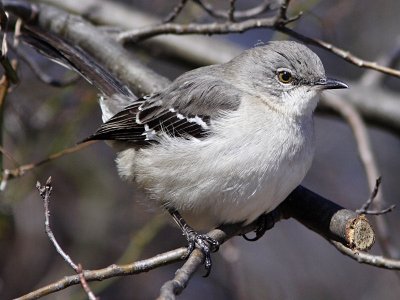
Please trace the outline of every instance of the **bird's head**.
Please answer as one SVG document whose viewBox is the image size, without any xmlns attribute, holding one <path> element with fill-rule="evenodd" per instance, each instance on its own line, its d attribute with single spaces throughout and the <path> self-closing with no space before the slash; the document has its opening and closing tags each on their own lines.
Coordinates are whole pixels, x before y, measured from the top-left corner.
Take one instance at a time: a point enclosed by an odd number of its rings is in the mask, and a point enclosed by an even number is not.
<svg viewBox="0 0 400 300">
<path fill-rule="evenodd" d="M 263 46 L 255 47 L 244 52 L 240 55 L 240 59 L 235 59 L 230 62 L 233 69 L 235 69 L 243 90 L 249 91 L 280 110 L 290 115 L 295 115 L 299 116 L 311 114 L 314 110 L 318 101 L 317 96 L 322 90 L 347 88 L 346 84 L 338 80 L 327 78 L 321 61 L 317 55 L 304 45 L 291 41 L 275 41 Z"/>
</svg>

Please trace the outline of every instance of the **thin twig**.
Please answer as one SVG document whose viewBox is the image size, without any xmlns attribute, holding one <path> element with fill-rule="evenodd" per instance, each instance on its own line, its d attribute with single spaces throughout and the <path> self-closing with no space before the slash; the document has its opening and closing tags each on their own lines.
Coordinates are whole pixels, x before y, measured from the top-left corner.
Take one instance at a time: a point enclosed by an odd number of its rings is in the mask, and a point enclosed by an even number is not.
<svg viewBox="0 0 400 300">
<path fill-rule="evenodd" d="M 396 208 L 396 205 L 392 204 L 394 205 L 391 205 L 385 209 L 375 210 L 367 210 L 363 212 L 363 214 L 368 215 L 381 215 L 386 214 L 392 211 Z"/>
<path fill-rule="evenodd" d="M 4 76 L 6 76 L 9 81 L 13 84 L 17 84 L 19 81 L 18 75 L 16 71 L 16 64 L 15 60 L 10 60 L 7 55 L 8 51 L 8 45 L 6 39 L 6 34 L 4 34 L 3 37 L 1 48 L 0 59 L 0 63 L 2 66 L 4 70 Z"/>
<path fill-rule="evenodd" d="M 385 209 L 375 210 L 369 210 L 370 205 L 372 204 L 378 193 L 380 185 L 382 180 L 379 176 L 376 180 L 375 186 L 370 196 L 360 209 L 356 210 L 356 212 L 360 214 L 371 215 L 380 215 L 388 213 L 392 211 L 396 206 L 397 205 L 392 205 Z"/>
<path fill-rule="evenodd" d="M 75 264 L 72 260 L 68 254 L 66 254 L 57 241 L 51 229 L 50 224 L 50 214 L 49 205 L 50 197 L 52 189 L 51 181 L 51 177 L 50 176 L 46 182 L 45 186 L 42 186 L 39 181 L 36 183 L 36 187 L 38 190 L 43 200 L 45 212 L 45 229 L 46 233 L 56 250 L 71 267 L 77 272 L 78 270 L 78 265 Z"/>
<path fill-rule="evenodd" d="M 55 153 L 46 158 L 43 159 L 37 162 L 23 165 L 13 169 L 5 169 L 3 172 L 2 178 L 4 181 L 4 173 L 8 172 L 8 180 L 16 178 L 22 176 L 27 172 L 32 170 L 35 168 L 59 158 L 60 158 L 68 154 L 70 154 L 81 150 L 94 143 L 95 142 L 89 141 L 91 142 L 87 142 L 72 146 Z M 0 147 L 0 151 L 2 151 L 1 149 Z"/>
<path fill-rule="evenodd" d="M 363 213 L 368 210 L 373 201 L 376 197 L 378 193 L 381 182 L 382 182 L 382 178 L 380 177 L 379 176 L 376 180 L 375 185 L 372 191 L 370 196 L 367 201 L 363 204 L 361 208 L 356 211 L 358 213 Z"/>
<path fill-rule="evenodd" d="M 5 100 L 7 96 L 9 90 L 10 82 L 7 76 L 3 75 L 0 80 L 0 147 L 3 148 L 3 144 L 4 120 L 4 108 Z M 0 160 L 0 170 L 3 170 L 4 164 L 3 165 L 4 162 L 3 155 L 1 155 Z M 3 184 L 0 185 L 3 186 Z"/>
<path fill-rule="evenodd" d="M 353 250 L 336 241 L 329 241 L 337 250 L 356 261 L 363 264 L 367 264 L 376 267 L 393 270 L 400 270 L 400 260 L 391 259 L 381 256 L 373 255 L 363 252 Z"/>
<path fill-rule="evenodd" d="M 400 56 L 400 36 L 396 38 L 395 45 L 378 58 L 377 63 L 384 66 L 392 67 L 394 63 Z M 377 87 L 381 84 L 383 79 L 385 78 L 384 73 L 379 72 L 375 72 L 371 69 L 364 72 L 364 73 L 359 80 L 360 84 L 364 86 L 370 86 Z"/>
<path fill-rule="evenodd" d="M 36 186 L 43 200 L 45 213 L 45 229 L 46 233 L 56 250 L 78 275 L 80 283 L 87 294 L 90 300 L 95 300 L 97 299 L 86 282 L 84 272 L 80 264 L 75 264 L 71 258 L 61 247 L 57 241 L 52 231 L 50 224 L 50 214 L 49 205 L 51 193 L 52 191 L 51 178 L 50 176 L 43 187 L 40 183 L 41 182 L 37 182 Z"/>
<path fill-rule="evenodd" d="M 94 300 L 98 299 L 94 294 L 90 288 L 85 278 L 83 270 L 81 264 L 78 264 L 77 274 L 78 274 L 80 281 L 81 284 L 84 290 L 88 296 L 88 297 L 90 300 Z"/>
<path fill-rule="evenodd" d="M 235 8 L 236 0 L 230 0 L 230 5 L 228 13 L 228 18 L 230 22 L 235 22 L 235 16 L 234 18 Z"/>
<path fill-rule="evenodd" d="M 289 19 L 288 18 L 287 15 L 287 11 L 289 7 L 290 1 L 291 0 L 284 0 L 282 4 L 279 9 L 279 13 L 280 19 L 285 20 Z"/>
<path fill-rule="evenodd" d="M 174 34 L 178 35 L 195 34 L 218 34 L 237 33 L 241 33 L 253 28 L 273 28 L 276 23 L 276 17 L 272 17 L 268 18 L 265 18 L 253 20 L 253 19 L 234 23 L 230 22 L 202 24 L 192 23 L 184 25 L 180 24 L 173 24 L 169 23 L 160 25 L 154 25 L 122 32 L 117 36 L 117 40 L 122 43 L 141 41 L 161 34 Z"/>
<path fill-rule="evenodd" d="M 321 40 L 308 37 L 293 30 L 283 26 L 281 27 L 276 29 L 276 30 L 286 34 L 303 42 L 307 44 L 313 45 L 321 48 L 328 51 L 345 60 L 361 68 L 371 69 L 396 77 L 400 77 L 400 70 L 395 69 L 388 67 L 382 66 L 375 62 L 371 61 L 367 61 L 360 58 L 354 55 L 348 51 L 335 46 L 331 44 Z"/>
<path fill-rule="evenodd" d="M 180 0 L 180 2 L 176 5 L 171 13 L 167 16 L 163 22 L 164 23 L 168 23 L 174 21 L 178 16 L 188 1 L 189 0 Z"/>
</svg>

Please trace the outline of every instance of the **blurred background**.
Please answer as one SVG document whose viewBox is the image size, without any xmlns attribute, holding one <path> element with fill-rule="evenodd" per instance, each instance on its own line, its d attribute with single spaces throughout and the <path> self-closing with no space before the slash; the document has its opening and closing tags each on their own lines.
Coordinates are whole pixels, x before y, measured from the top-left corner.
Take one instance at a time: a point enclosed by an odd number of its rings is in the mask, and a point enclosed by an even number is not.
<svg viewBox="0 0 400 300">
<path fill-rule="evenodd" d="M 37 179 L 43 183 L 51 175 L 54 188 L 50 204 L 52 229 L 58 241 L 66 252 L 86 269 L 99 269 L 114 263 L 127 263 L 183 246 L 185 242 L 179 230 L 164 213 L 148 204 L 144 196 L 131 185 L 120 180 L 114 164 L 115 152 L 101 141 L 80 151 L 49 162 L 18 178 L 9 181 L 0 195 L 0 299 L 10 299 L 21 295 L 74 273 L 57 253 L 44 232 L 44 217 L 42 201 L 35 187 Z M 209 278 L 202 278 L 203 268 L 192 279 L 179 299 L 400 299 L 400 279 L 394 272 L 360 264 L 342 255 L 322 238 L 293 220 L 280 221 L 259 241 L 251 243 L 239 237 L 229 240 L 213 257 L 214 266 Z M 4 114 L 3 145 L 8 155 L 3 158 L 4 168 L 12 169 L 20 165 L 39 161 L 58 151 L 70 147 L 93 132 L 101 122 L 100 110 L 97 103 L 98 91 L 81 79 L 77 84 L 64 88 L 54 88 L 39 81 L 22 61 L 18 71 L 21 81 L 6 98 Z M 292 25 L 296 30 L 311 37 L 320 38 L 368 60 L 375 60 L 399 48 L 399 22 L 400 2 L 395 0 L 293 0 L 288 14 L 304 11 L 303 17 Z M 347 208 L 355 210 L 363 204 L 370 194 L 364 170 L 358 158 L 356 143 L 348 125 L 335 116 L 316 116 L 317 150 L 313 165 L 303 185 Z M 90 283 L 96 295 L 103 299 L 155 299 L 163 282 L 171 279 L 181 263 L 177 263 L 143 274 Z M 400 142 L 398 133 L 369 125 L 373 148 L 383 179 L 382 190 L 387 204 L 400 204 Z M 157 72 L 172 79 L 184 72 L 207 62 L 179 58 L 158 48 L 151 51 L 139 45 L 131 48 L 140 60 Z M 239 34 L 207 37 L 208 39 L 226 43 L 235 52 L 272 39 L 286 39 L 287 37 L 269 30 L 261 29 Z M 325 51 L 311 47 L 321 58 L 328 74 L 355 85 L 365 71 L 340 59 Z M 127 12 L 135 11 L 164 19 L 179 1 L 132 1 L 107 1 L 116 5 L 125 5 Z M 44 72 L 58 78 L 68 78 L 75 76 L 26 47 L 24 51 L 41 66 Z M 190 2 L 176 22 L 210 22 L 210 17 Z M 389 226 L 394 245 L 400 252 L 400 213 L 398 209 L 384 216 Z M 45 299 L 86 299 L 83 289 L 78 285 L 51 295 Z M 377 89 L 396 95 L 400 92 L 399 79 L 385 78 Z M 240 9 L 253 7 L 261 2 L 238 0 L 236 6 Z M 228 0 L 210 1 L 217 9 L 228 9 Z M 378 242 L 370 253 L 382 254 Z M 334 94 L 346 97 L 346 93 L 353 93 L 351 89 Z M 70 7 L 84 5 L 86 0 L 79 4 L 71 0 Z M 200 44 L 205 37 L 192 36 Z M 110 14 L 110 19 L 119 18 Z"/>
</svg>

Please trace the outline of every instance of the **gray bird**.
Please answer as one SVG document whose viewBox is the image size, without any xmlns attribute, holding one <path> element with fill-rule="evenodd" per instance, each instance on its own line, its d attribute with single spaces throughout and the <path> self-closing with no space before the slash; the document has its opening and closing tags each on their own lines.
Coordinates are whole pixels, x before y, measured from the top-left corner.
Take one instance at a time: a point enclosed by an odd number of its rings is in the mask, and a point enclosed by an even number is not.
<svg viewBox="0 0 400 300">
<path fill-rule="evenodd" d="M 105 103 L 130 101 L 123 96 L 116 95 L 102 102 L 104 120 L 108 119 L 89 140 L 113 140 L 124 146 L 116 160 L 121 177 L 136 184 L 146 192 L 151 200 L 168 209 L 183 231 L 189 242 L 189 252 L 197 245 L 206 253 L 206 269 L 211 267 L 209 250 L 218 246 L 214 240 L 193 230 L 208 230 L 222 224 L 242 222 L 247 224 L 276 208 L 302 181 L 310 167 L 314 156 L 314 140 L 313 113 L 318 102 L 318 94 L 325 89 L 348 88 L 343 82 L 327 78 L 322 64 L 318 56 L 304 45 L 290 41 L 279 41 L 247 50 L 227 63 L 199 68 L 183 74 L 162 91 L 140 99 L 112 116 Z"/>
</svg>

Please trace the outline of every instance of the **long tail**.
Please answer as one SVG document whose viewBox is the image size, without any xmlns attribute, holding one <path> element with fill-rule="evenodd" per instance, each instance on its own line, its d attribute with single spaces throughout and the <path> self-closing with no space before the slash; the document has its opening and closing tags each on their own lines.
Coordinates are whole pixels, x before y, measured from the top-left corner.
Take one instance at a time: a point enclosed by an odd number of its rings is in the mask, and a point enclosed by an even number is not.
<svg viewBox="0 0 400 300">
<path fill-rule="evenodd" d="M 130 91 L 128 87 L 118 80 L 114 75 L 99 64 L 90 56 L 87 53 L 77 46 L 68 44 L 65 40 L 51 33 L 42 31 L 41 29 L 35 27 L 25 26 L 21 36 L 24 42 L 30 45 L 38 51 L 48 57 L 52 60 L 64 66 L 77 72 L 90 83 L 100 90 L 103 95 L 110 98 L 113 94 L 118 94 L 130 97 L 134 99 L 137 97 Z"/>
</svg>

